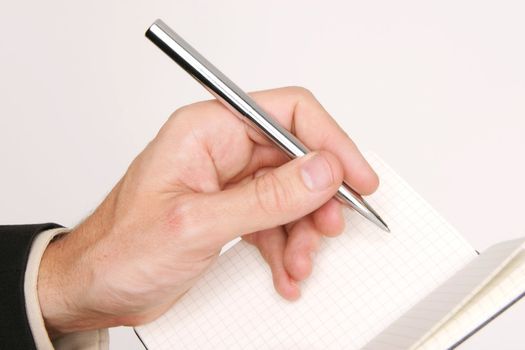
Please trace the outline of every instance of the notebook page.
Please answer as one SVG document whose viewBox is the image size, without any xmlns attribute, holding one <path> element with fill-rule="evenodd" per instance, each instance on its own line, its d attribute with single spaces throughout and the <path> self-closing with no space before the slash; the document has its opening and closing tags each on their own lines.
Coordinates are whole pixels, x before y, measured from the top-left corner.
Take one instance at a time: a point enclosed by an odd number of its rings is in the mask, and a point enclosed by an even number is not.
<svg viewBox="0 0 525 350">
<path fill-rule="evenodd" d="M 338 237 L 324 240 L 316 257 L 314 269 L 309 279 L 302 284 L 302 296 L 297 302 L 286 302 L 274 291 L 270 271 L 255 248 L 241 241 L 220 257 L 217 262 L 189 292 L 170 310 L 152 323 L 136 328 L 137 332 L 148 349 L 219 349 L 273 349 L 280 348 L 319 349 L 359 349 L 426 295 L 476 256 L 473 248 L 402 180 L 375 155 L 368 155 L 368 159 L 380 176 L 381 185 L 378 191 L 367 199 L 391 227 L 392 233 L 385 233 L 350 210 L 345 210 L 346 231 Z"/>
<path fill-rule="evenodd" d="M 365 350 L 400 349 L 447 349 L 472 331 L 486 320 L 496 313 L 515 297 L 525 290 L 525 276 L 521 275 L 525 270 L 525 265 L 518 269 L 516 263 L 522 263 L 516 256 L 523 251 L 524 238 L 500 243 L 489 248 L 426 297 L 365 346 Z M 510 270 L 519 274 L 511 276 Z M 494 285 L 504 281 L 509 284 Z M 424 346 L 418 347 L 427 339 Z M 468 304 L 479 303 L 475 306 Z"/>
<path fill-rule="evenodd" d="M 521 250 L 521 252 L 493 279 L 460 310 L 455 316 L 439 329 L 435 333 L 425 344 L 423 349 L 444 349 L 443 344 L 455 344 L 466 339 L 469 336 L 483 326 L 501 311 L 524 296 L 525 290 L 525 251 Z"/>
</svg>

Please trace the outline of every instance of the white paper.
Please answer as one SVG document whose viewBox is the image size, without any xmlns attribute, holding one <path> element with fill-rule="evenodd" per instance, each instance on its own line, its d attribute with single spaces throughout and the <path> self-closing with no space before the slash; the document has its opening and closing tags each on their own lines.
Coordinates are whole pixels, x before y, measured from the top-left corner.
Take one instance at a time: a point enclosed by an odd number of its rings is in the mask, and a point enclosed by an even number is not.
<svg viewBox="0 0 525 350">
<path fill-rule="evenodd" d="M 378 191 L 367 199 L 389 225 L 392 233 L 385 233 L 352 211 L 346 210 L 347 229 L 341 236 L 324 240 L 316 259 L 312 275 L 302 286 L 302 297 L 296 302 L 285 301 L 274 291 L 270 271 L 256 249 L 243 242 L 237 244 L 220 257 L 216 265 L 168 312 L 152 323 L 136 329 L 148 349 L 278 349 L 283 348 L 306 349 L 359 349 L 431 291 L 447 279 L 476 256 L 474 249 L 417 194 L 375 155 L 368 155 L 369 160 L 380 176 L 381 185 Z"/>
</svg>

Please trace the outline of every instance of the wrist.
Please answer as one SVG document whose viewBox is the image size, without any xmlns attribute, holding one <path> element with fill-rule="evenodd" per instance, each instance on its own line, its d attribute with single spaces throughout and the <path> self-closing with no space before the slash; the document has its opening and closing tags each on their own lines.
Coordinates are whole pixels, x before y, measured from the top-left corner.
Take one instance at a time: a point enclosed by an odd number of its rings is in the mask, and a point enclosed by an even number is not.
<svg viewBox="0 0 525 350">
<path fill-rule="evenodd" d="M 89 248 L 83 239 L 84 223 L 78 228 L 66 235 L 51 242 L 45 250 L 40 263 L 38 276 L 37 291 L 41 312 L 49 338 L 54 339 L 70 333 L 108 327 L 106 318 L 96 312 L 91 301 L 95 299 L 91 290 L 92 281 L 91 264 L 88 257 Z"/>
<path fill-rule="evenodd" d="M 78 301 L 72 294 L 70 286 L 68 266 L 70 263 L 65 255 L 66 251 L 64 244 L 67 237 L 62 237 L 50 243 L 43 254 L 39 269 L 37 287 L 38 298 L 44 322 L 50 338 L 53 339 L 75 330 L 70 330 L 72 325 L 71 322 L 78 318 Z"/>
<path fill-rule="evenodd" d="M 105 296 L 95 291 L 97 268 L 96 264 L 100 257 L 95 253 L 98 242 L 107 230 L 113 214 L 113 197 L 111 193 L 91 216 L 69 233 L 51 242 L 47 247 L 42 257 L 39 268 L 37 287 L 37 292 L 41 311 L 49 338 L 54 339 L 69 333 L 112 327 L 120 325 L 119 320 L 107 314 L 99 307 L 101 299 Z"/>
</svg>

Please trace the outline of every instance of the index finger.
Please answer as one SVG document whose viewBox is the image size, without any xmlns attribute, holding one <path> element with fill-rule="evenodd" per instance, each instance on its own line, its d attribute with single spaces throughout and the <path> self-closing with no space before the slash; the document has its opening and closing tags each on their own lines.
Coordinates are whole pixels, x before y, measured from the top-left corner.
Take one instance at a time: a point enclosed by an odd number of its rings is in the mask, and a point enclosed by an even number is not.
<svg viewBox="0 0 525 350">
<path fill-rule="evenodd" d="M 284 127 L 293 133 L 298 138 L 311 150 L 325 150 L 334 154 L 341 161 L 344 171 L 344 179 L 353 189 L 362 194 L 369 194 L 375 191 L 379 183 L 378 177 L 361 153 L 355 144 L 317 100 L 309 90 L 299 87 L 288 87 L 256 92 L 249 94 L 263 109 Z M 270 144 L 268 140 L 255 131 L 249 131 L 250 138 L 255 142 L 261 144 Z"/>
</svg>

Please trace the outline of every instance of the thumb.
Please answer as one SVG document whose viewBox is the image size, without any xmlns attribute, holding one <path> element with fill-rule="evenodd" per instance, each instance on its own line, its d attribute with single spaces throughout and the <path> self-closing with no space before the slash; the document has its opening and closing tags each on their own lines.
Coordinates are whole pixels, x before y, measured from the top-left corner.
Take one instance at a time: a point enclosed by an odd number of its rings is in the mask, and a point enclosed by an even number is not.
<svg viewBox="0 0 525 350">
<path fill-rule="evenodd" d="M 300 158 L 295 159 L 258 177 L 243 185 L 215 193 L 202 194 L 198 200 L 200 210 L 204 210 L 200 224 L 201 232 L 208 237 L 201 237 L 206 241 L 221 244 L 241 235 L 274 227 L 293 221 L 310 213 L 321 206 L 333 197 L 342 182 L 343 176 L 342 166 L 336 157 L 330 153 L 325 151 L 310 153 Z"/>
</svg>

